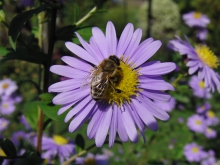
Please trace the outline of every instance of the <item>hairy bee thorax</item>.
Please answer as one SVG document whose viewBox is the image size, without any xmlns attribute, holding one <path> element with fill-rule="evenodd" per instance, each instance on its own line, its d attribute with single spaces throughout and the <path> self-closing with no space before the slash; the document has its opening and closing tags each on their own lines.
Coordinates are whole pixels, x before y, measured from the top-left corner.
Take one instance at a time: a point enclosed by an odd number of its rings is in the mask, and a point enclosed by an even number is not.
<svg viewBox="0 0 220 165">
<path fill-rule="evenodd" d="M 103 94 L 102 98 L 100 98 L 100 102 L 102 100 L 106 100 L 110 104 L 115 104 L 119 106 L 120 106 L 127 102 L 130 103 L 131 99 L 131 97 L 136 96 L 137 96 L 138 91 L 140 91 L 139 87 L 138 89 L 139 82 L 139 78 L 138 78 L 140 74 L 138 69 L 134 69 L 132 66 L 133 64 L 128 63 L 126 59 L 125 61 L 122 56 L 120 59 L 117 56 L 113 55 L 107 58 L 117 66 L 111 74 L 109 78 L 109 82 L 106 87 L 105 91 Z"/>
</svg>

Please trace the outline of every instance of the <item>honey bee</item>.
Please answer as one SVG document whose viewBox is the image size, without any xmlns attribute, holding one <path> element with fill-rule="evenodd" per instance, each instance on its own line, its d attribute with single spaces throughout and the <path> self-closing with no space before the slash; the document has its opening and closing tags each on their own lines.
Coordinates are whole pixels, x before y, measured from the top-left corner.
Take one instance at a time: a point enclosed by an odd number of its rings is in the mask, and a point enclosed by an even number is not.
<svg viewBox="0 0 220 165">
<path fill-rule="evenodd" d="M 122 71 L 120 67 L 120 60 L 117 56 L 113 55 L 106 59 L 104 60 L 85 78 L 86 84 L 89 84 L 91 88 L 91 95 L 94 100 L 97 101 L 101 100 L 105 94 L 108 88 L 111 87 L 115 92 L 120 93 L 121 93 L 121 90 L 114 87 L 121 81 L 122 77 Z"/>
</svg>

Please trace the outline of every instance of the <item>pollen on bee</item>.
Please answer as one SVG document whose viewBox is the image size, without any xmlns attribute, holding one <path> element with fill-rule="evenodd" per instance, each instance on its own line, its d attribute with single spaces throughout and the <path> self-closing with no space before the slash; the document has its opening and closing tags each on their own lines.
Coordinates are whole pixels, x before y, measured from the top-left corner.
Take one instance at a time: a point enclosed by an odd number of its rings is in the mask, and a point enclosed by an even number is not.
<svg viewBox="0 0 220 165">
<path fill-rule="evenodd" d="M 115 88 L 120 90 L 122 92 L 117 92 L 111 88 L 108 88 L 108 89 L 105 94 L 104 98 L 107 100 L 108 100 L 109 104 L 115 104 L 118 106 L 120 106 L 127 102 L 128 103 L 132 102 L 131 101 L 131 97 L 133 96 L 137 96 L 140 90 L 138 87 L 139 83 L 139 79 L 138 77 L 140 76 L 139 69 L 134 69 L 131 64 L 132 63 L 126 63 L 129 61 L 125 60 L 127 59 L 123 60 L 123 57 L 121 57 L 122 63 L 121 61 L 120 66 L 122 73 L 122 77 L 120 82 L 114 86 Z"/>
</svg>

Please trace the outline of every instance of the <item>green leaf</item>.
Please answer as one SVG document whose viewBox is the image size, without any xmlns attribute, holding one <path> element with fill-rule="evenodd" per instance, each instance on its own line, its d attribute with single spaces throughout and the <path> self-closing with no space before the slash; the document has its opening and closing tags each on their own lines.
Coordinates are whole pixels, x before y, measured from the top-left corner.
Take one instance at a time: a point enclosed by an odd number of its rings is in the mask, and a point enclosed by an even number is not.
<svg viewBox="0 0 220 165">
<path fill-rule="evenodd" d="M 78 21 L 79 17 L 79 12 L 80 14 L 78 5 L 74 3 L 73 7 L 73 11 L 72 16 L 73 14 L 73 21 L 74 23 Z"/>
<path fill-rule="evenodd" d="M 85 141 L 82 135 L 81 134 L 77 134 L 75 141 L 75 143 L 82 151 L 85 147 Z"/>
<path fill-rule="evenodd" d="M 15 165 L 41 165 L 43 163 L 44 159 L 40 158 L 37 153 L 33 153 L 33 152 L 28 151 L 26 152 L 21 156 L 25 156 L 27 158 L 23 159 L 19 159 L 16 163 Z"/>
<path fill-rule="evenodd" d="M 1 61 L 3 62 L 9 60 L 21 60 L 25 61 L 39 64 L 43 64 L 45 62 L 46 58 L 47 55 L 42 52 L 38 51 L 29 50 L 25 48 L 17 48 L 17 50 L 16 51 L 12 49 L 8 49 L 9 51 L 3 58 Z M 3 53 L 6 52 L 3 48 Z"/>
<path fill-rule="evenodd" d="M 4 138 L 0 140 L 0 146 L 1 148 L 7 156 L 14 157 L 18 154 L 17 153 L 16 149 L 14 145 L 9 139 Z"/>
<path fill-rule="evenodd" d="M 49 93 L 42 93 L 44 94 L 40 94 L 39 97 L 44 101 L 50 101 L 51 102 L 54 96 L 53 94 Z"/>
<path fill-rule="evenodd" d="M 4 47 L 0 47 L 0 56 L 4 56 L 13 50 L 14 49 Z"/>
<path fill-rule="evenodd" d="M 24 116 L 26 117 L 28 123 L 31 127 L 33 130 L 37 130 L 38 118 L 38 103 L 36 102 L 26 102 L 23 109 Z"/>
<path fill-rule="evenodd" d="M 43 101 L 38 104 L 39 105 L 41 109 L 47 117 L 55 121 L 63 122 L 68 112 L 69 111 L 67 111 L 60 115 L 58 115 L 58 110 L 62 107 L 59 105 L 55 105 L 50 102 L 46 101 Z"/>
<path fill-rule="evenodd" d="M 51 8 L 49 5 L 44 4 L 42 5 L 37 8 L 30 10 L 26 11 L 15 16 L 12 20 L 9 27 L 9 41 L 11 45 L 14 48 L 12 49 L 16 49 L 16 42 L 21 30 L 22 30 L 22 29 L 24 25 L 30 18 L 39 13 L 43 11 L 47 10 Z"/>
</svg>

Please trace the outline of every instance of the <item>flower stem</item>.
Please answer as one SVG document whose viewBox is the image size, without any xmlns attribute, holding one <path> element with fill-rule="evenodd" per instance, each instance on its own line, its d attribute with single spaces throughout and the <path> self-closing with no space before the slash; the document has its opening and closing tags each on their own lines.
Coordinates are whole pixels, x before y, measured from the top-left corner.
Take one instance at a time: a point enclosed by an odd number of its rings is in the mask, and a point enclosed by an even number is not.
<svg viewBox="0 0 220 165">
<path fill-rule="evenodd" d="M 187 73 L 185 74 L 179 74 L 177 78 L 172 82 L 172 86 L 176 87 L 177 83 L 184 77 L 188 75 Z"/>
<path fill-rule="evenodd" d="M 47 30 L 48 32 L 49 30 L 49 41 L 48 48 L 47 59 L 44 64 L 44 78 L 43 91 L 44 93 L 48 92 L 48 88 L 50 84 L 49 85 L 50 74 L 49 69 L 51 64 L 52 54 L 53 56 L 53 51 L 55 40 L 56 21 L 57 13 L 57 9 L 53 8 L 55 9 L 52 9 L 50 25 Z M 43 132 L 44 112 L 43 114 L 43 112 L 40 108 L 39 110 L 38 121 L 38 129 L 37 146 L 37 152 L 40 153 L 41 153 L 42 136 Z M 44 50 L 46 50 L 45 47 Z M 42 35 L 41 36 L 42 38 Z"/>
<path fill-rule="evenodd" d="M 74 24 L 77 26 L 84 22 L 84 21 L 90 17 L 93 13 L 93 11 L 94 13 L 97 9 L 96 5 L 91 11 L 88 12 L 90 13 L 88 13 L 82 18 L 77 22 Z"/>
</svg>

